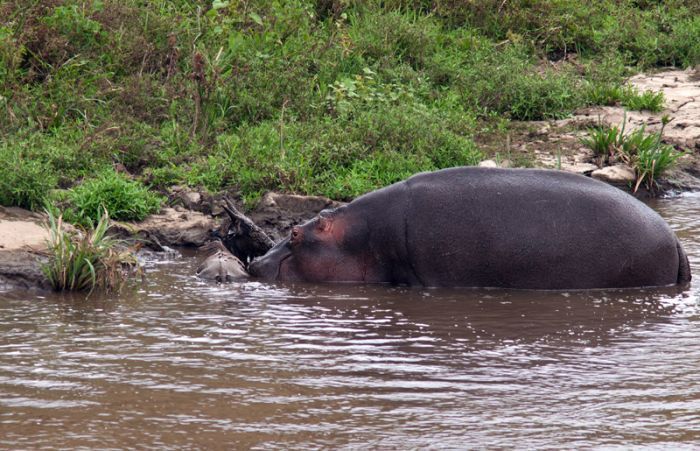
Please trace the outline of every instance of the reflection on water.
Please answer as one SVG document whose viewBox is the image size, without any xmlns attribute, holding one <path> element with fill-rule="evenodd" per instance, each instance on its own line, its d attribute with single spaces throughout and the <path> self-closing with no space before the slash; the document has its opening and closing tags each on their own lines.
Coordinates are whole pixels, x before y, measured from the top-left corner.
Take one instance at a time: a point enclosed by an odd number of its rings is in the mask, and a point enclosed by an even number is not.
<svg viewBox="0 0 700 451">
<path fill-rule="evenodd" d="M 691 447 L 700 443 L 700 324 L 697 288 L 553 293 L 491 290 L 427 290 L 370 286 L 268 285 L 254 282 L 221 286 L 200 282 L 191 276 L 196 261 L 191 256 L 150 263 L 148 284 L 117 299 L 84 300 L 80 297 L 10 293 L 0 294 L 0 448 L 62 447 L 257 447 L 286 449 L 315 447 L 402 448 L 429 447 L 474 448 L 520 447 L 524 448 L 635 445 Z M 700 197 L 689 196 L 653 204 L 678 232 L 695 268 L 700 268 Z"/>
</svg>

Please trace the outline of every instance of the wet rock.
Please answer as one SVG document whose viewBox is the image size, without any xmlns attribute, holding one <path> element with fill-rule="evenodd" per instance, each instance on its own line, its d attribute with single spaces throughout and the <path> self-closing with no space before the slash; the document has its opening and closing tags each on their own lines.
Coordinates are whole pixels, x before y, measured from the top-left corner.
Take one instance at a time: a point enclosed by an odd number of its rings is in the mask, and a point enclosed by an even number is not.
<svg viewBox="0 0 700 451">
<path fill-rule="evenodd" d="M 304 222 L 314 217 L 323 210 L 329 208 L 334 208 L 344 204 L 321 196 L 310 196 L 292 195 L 269 192 L 263 196 L 257 207 L 249 215 L 250 219 L 266 232 L 274 241 L 278 241 L 287 235 L 289 231 L 293 226 Z"/>
<path fill-rule="evenodd" d="M 114 230 L 120 234 L 140 237 L 150 244 L 158 246 L 200 246 L 210 240 L 212 231 L 219 227 L 219 222 L 214 218 L 199 212 L 181 209 L 180 211 L 174 208 L 164 208 L 161 213 L 148 216 L 143 222 L 114 222 Z"/>
<path fill-rule="evenodd" d="M 665 173 L 663 179 L 659 183 L 663 191 L 677 192 L 690 191 L 700 191 L 700 168 L 693 168 L 685 166 L 674 168 Z"/>
<path fill-rule="evenodd" d="M 46 248 L 46 241 L 48 237 L 48 231 L 42 226 L 45 219 L 43 215 L 14 207 L 0 207 L 0 287 L 39 288 L 50 289 L 48 281 L 44 276 L 41 270 L 41 264 L 47 259 L 44 255 Z"/>
<path fill-rule="evenodd" d="M 605 167 L 601 169 L 596 170 L 591 173 L 591 177 L 611 184 L 627 185 L 636 181 L 636 176 L 634 170 L 629 166 L 622 164 L 617 164 L 617 165 Z"/>
<path fill-rule="evenodd" d="M 494 160 L 488 159 L 490 160 L 485 160 L 480 162 L 478 165 L 479 167 L 492 168 L 497 168 L 499 167 L 498 163 Z"/>
<path fill-rule="evenodd" d="M 29 289 L 33 288 L 50 289 L 50 284 L 48 280 L 44 275 L 41 269 L 42 264 L 48 261 L 46 257 L 38 253 L 30 251 L 17 249 L 13 250 L 0 250 L 0 288 L 20 288 Z"/>
</svg>

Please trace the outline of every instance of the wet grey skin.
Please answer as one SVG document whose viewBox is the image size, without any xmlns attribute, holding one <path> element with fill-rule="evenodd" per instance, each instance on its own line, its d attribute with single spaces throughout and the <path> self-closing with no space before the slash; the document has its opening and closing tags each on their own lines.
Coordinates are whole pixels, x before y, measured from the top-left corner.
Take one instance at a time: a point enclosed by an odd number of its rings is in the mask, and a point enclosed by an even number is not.
<svg viewBox="0 0 700 451">
<path fill-rule="evenodd" d="M 249 276 L 242 262 L 230 252 L 226 248 L 221 241 L 218 240 L 207 243 L 199 249 L 206 252 L 207 256 L 198 267 L 196 273 L 197 277 L 207 280 L 212 280 L 220 283 L 246 280 Z"/>
<path fill-rule="evenodd" d="M 399 285 L 441 287 L 491 287 L 548 290 L 617 288 L 659 286 L 689 283 L 691 276 L 687 257 L 675 234 L 657 213 L 622 190 L 584 176 L 551 170 L 460 167 L 418 174 L 406 180 L 362 196 L 344 206 L 323 212 L 316 218 L 293 229 L 290 235 L 248 266 L 251 276 L 269 280 L 315 282 L 387 283 Z"/>
</svg>

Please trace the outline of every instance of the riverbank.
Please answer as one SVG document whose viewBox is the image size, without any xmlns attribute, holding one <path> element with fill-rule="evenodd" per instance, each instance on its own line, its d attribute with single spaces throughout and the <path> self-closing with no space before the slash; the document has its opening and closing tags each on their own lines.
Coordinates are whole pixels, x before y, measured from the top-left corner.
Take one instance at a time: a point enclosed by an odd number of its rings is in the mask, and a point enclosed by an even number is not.
<svg viewBox="0 0 700 451">
<path fill-rule="evenodd" d="M 139 242 L 152 251 L 161 252 L 171 248 L 198 248 L 215 237 L 226 237 L 229 232 L 230 221 L 223 208 L 224 198 L 213 199 L 193 191 L 178 189 L 171 193 L 170 202 L 172 206 L 163 208 L 159 213 L 150 215 L 144 221 L 113 221 L 111 233 L 127 240 Z M 9 208 L 0 207 L 0 289 L 18 288 L 48 290 L 50 286 L 41 269 L 42 264 L 47 260 L 46 242 L 49 237 L 45 224 L 47 219 L 45 215 L 15 207 Z M 253 221 L 275 240 L 281 239 L 291 227 L 314 217 L 322 210 L 340 205 L 340 203 L 318 196 L 303 196 L 274 193 L 267 193 L 249 214 Z"/>
<path fill-rule="evenodd" d="M 649 134 L 661 132 L 663 117 L 671 119 L 664 129 L 661 141 L 684 153 L 658 180 L 658 185 L 653 192 L 642 185 L 637 197 L 650 197 L 676 194 L 681 192 L 700 190 L 700 69 L 682 70 L 668 70 L 647 74 L 639 74 L 629 79 L 629 84 L 641 91 L 651 91 L 663 94 L 666 106 L 658 112 L 644 111 L 631 111 L 620 105 L 587 107 L 576 111 L 571 117 L 562 120 L 517 122 L 505 133 L 494 133 L 481 136 L 478 143 L 496 164 L 505 160 L 508 166 L 521 162 L 534 167 L 560 169 L 589 176 L 614 185 L 629 192 L 633 191 L 636 179 L 634 168 L 618 160 L 601 165 L 599 159 L 592 150 L 580 141 L 590 135 L 590 130 L 596 127 L 624 127 L 626 134 L 644 127 Z"/>
</svg>

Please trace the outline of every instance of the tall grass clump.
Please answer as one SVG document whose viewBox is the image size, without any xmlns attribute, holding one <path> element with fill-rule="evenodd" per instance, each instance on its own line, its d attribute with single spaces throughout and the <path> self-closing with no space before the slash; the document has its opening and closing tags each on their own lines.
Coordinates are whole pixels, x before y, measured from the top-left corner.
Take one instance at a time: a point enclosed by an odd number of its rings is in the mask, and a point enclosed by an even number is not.
<svg viewBox="0 0 700 451">
<path fill-rule="evenodd" d="M 610 157 L 614 156 L 622 147 L 625 141 L 625 133 L 626 116 L 621 127 L 614 126 L 610 127 L 603 125 L 601 121 L 597 127 L 588 130 L 589 136 L 580 139 L 581 143 L 593 150 L 596 157 L 598 166 L 601 167 L 609 162 Z"/>
<path fill-rule="evenodd" d="M 634 189 L 635 193 L 643 182 L 648 189 L 653 191 L 658 185 L 657 181 L 660 175 L 670 168 L 684 153 L 676 151 L 672 145 L 664 144 L 661 141 L 664 128 L 670 121 L 667 115 L 662 118 L 662 128 L 658 133 L 646 135 L 644 126 L 629 134 L 626 138 L 622 148 L 622 157 L 634 168 L 637 178 Z"/>
<path fill-rule="evenodd" d="M 96 224 L 101 217 L 100 212 L 106 209 L 116 220 L 143 220 L 147 215 L 158 211 L 163 201 L 161 197 L 151 192 L 142 184 L 112 170 L 102 172 L 97 177 L 86 180 L 69 192 L 68 199 L 72 206 L 67 213 L 71 221 L 84 225 Z"/>
<path fill-rule="evenodd" d="M 47 210 L 48 218 L 47 228 L 50 234 L 47 242 L 49 257 L 48 262 L 42 266 L 42 270 L 55 291 L 90 291 L 99 288 L 109 291 L 119 291 L 130 276 L 141 272 L 140 266 L 133 252 L 124 246 L 124 243 L 111 237 L 106 234 L 109 228 L 109 217 L 106 209 L 95 226 L 84 229 L 79 229 L 73 233 L 66 230 L 62 215 L 56 216 L 51 210 Z"/>
</svg>

